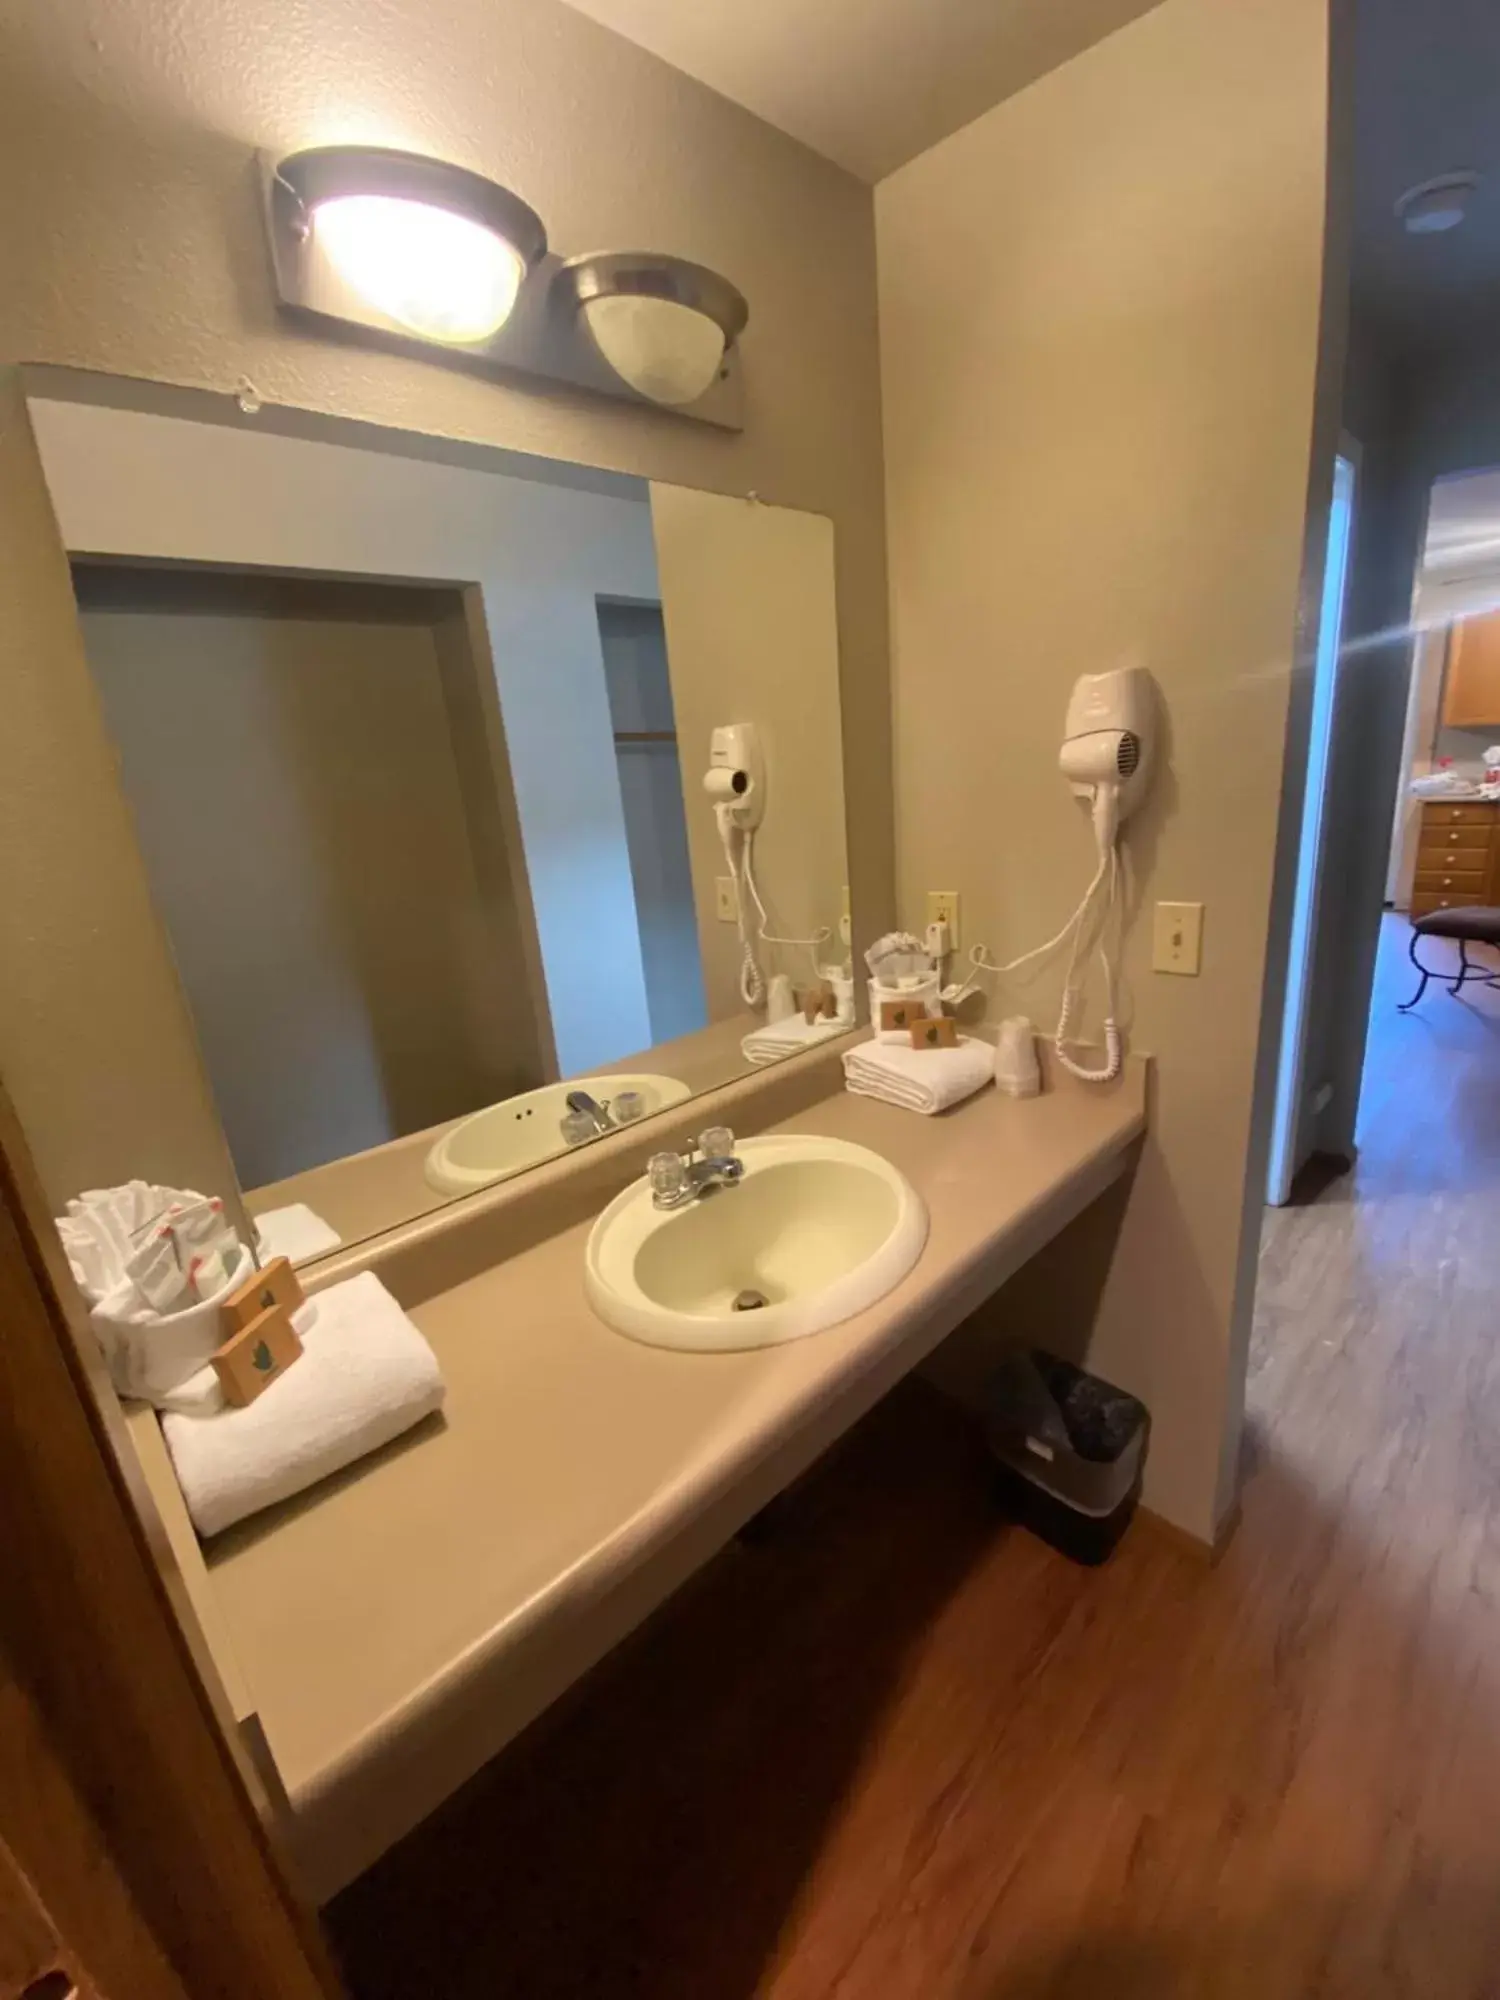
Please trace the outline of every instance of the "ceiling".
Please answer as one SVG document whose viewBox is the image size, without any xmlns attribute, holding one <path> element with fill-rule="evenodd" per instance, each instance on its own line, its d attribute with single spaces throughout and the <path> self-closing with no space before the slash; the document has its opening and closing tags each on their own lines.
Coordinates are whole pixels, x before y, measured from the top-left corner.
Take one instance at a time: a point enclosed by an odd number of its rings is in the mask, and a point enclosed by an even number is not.
<svg viewBox="0 0 1500 2000">
<path fill-rule="evenodd" d="M 1157 4 L 1157 0 L 570 0 L 577 9 L 664 59 L 867 181 L 878 180 L 1018 90 Z"/>
<path fill-rule="evenodd" d="M 1500 4 L 1495 0 L 1358 0 L 1355 81 L 1355 198 L 1353 263 L 1356 298 L 1398 344 L 1413 349 L 1463 346 L 1488 333 L 1500 317 Z M 1450 170 L 1475 169 L 1484 176 L 1464 224 L 1449 233 L 1425 237 L 1407 235 L 1393 214 L 1395 201 L 1405 189 Z"/>
<path fill-rule="evenodd" d="M 571 0 L 571 4 L 870 182 L 880 179 L 994 105 L 1157 5 L 1159 0 Z M 1356 301 L 1391 348 L 1416 352 L 1472 344 L 1500 320 L 1500 0 L 1356 0 L 1353 273 Z M 1461 168 L 1484 176 L 1464 225 L 1446 234 L 1415 238 L 1404 231 L 1393 213 L 1398 195 L 1418 182 Z"/>
</svg>

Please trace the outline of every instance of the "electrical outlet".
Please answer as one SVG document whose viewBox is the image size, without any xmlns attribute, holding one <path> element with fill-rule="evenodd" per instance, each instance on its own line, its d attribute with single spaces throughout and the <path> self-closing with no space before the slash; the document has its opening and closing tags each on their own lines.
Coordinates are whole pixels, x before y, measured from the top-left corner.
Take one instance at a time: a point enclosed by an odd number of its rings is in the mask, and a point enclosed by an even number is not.
<svg viewBox="0 0 1500 2000">
<path fill-rule="evenodd" d="M 956 950 L 960 943 L 960 899 L 958 891 L 928 891 L 926 901 L 926 921 L 928 925 L 943 923 L 947 928 L 949 950 Z"/>
<path fill-rule="evenodd" d="M 1200 903 L 1158 902 L 1154 914 L 1152 965 L 1156 972 L 1196 977 L 1201 969 L 1201 952 L 1204 905 Z"/>
<path fill-rule="evenodd" d="M 735 886 L 732 878 L 718 876 L 715 880 L 716 898 L 716 914 L 719 921 L 731 923 L 737 921 L 737 911 Z"/>
</svg>

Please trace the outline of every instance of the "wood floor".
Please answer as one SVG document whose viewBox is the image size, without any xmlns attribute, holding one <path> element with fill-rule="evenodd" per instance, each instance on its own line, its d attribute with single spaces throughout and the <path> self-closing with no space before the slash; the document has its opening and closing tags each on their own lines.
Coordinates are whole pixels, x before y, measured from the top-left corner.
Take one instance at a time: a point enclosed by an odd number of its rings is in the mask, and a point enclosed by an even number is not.
<svg viewBox="0 0 1500 2000">
<path fill-rule="evenodd" d="M 892 1397 L 798 1497 L 766 1540 L 729 1552 L 591 1684 L 334 1906 L 330 1925 L 358 2000 L 636 2000 L 1290 2000 L 1497 2000 L 1500 1976 L 1500 993 L 1430 990 L 1419 1014 L 1402 1018 L 1404 937 L 1386 939 L 1358 1172 L 1268 1222 L 1249 1399 L 1251 1416 L 1243 1527 L 1220 1567 L 1210 1572 L 1139 1525 L 1103 1572 L 1078 1571 L 993 1517 L 981 1455 L 963 1422 L 918 1385 Z"/>
</svg>

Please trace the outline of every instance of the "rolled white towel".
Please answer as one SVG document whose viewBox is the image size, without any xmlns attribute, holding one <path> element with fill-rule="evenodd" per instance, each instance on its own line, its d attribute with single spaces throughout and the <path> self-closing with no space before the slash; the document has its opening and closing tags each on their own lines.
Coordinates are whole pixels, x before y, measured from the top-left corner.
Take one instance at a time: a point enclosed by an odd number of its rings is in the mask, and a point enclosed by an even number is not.
<svg viewBox="0 0 1500 2000">
<path fill-rule="evenodd" d="M 264 1212 L 253 1218 L 260 1251 L 268 1259 L 284 1256 L 294 1263 L 311 1260 L 339 1246 L 344 1239 L 307 1204 L 295 1203 Z"/>
<path fill-rule="evenodd" d="M 744 1037 L 741 1044 L 742 1054 L 751 1065 L 761 1066 L 781 1060 L 798 1053 L 829 1037 L 849 1032 L 852 1022 L 842 1019 L 819 1018 L 809 1023 L 800 1014 L 789 1019 L 766 1024 Z"/>
<path fill-rule="evenodd" d="M 305 1350 L 300 1358 L 250 1405 L 205 1415 L 165 1414 L 162 1419 L 163 1434 L 194 1525 L 203 1537 L 213 1536 L 251 1514 L 294 1495 L 394 1439 L 441 1406 L 446 1390 L 435 1355 L 417 1328 L 374 1274 L 368 1272 L 316 1294 L 292 1316 Z"/>
<path fill-rule="evenodd" d="M 236 1243 L 235 1258 L 222 1285 L 207 1300 L 168 1314 L 156 1314 L 125 1284 L 90 1311 L 90 1319 L 116 1386 L 123 1394 L 164 1408 L 217 1407 L 218 1379 L 206 1365 L 224 1339 L 221 1302 L 251 1277 L 255 1267 L 250 1252 Z M 197 1379 L 206 1369 L 206 1381 Z"/>
<path fill-rule="evenodd" d="M 991 1044 L 971 1037 L 962 1037 L 952 1048 L 924 1049 L 877 1041 L 863 1042 L 843 1056 L 847 1088 L 852 1092 L 869 1096 L 928 1115 L 936 1114 L 969 1097 L 994 1079 L 996 1050 Z"/>
</svg>

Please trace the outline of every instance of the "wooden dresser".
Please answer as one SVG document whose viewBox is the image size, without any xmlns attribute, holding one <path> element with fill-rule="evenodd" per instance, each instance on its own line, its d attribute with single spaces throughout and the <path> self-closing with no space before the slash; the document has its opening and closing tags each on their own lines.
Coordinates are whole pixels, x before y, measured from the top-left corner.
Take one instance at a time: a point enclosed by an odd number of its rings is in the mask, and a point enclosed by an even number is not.
<svg viewBox="0 0 1500 2000">
<path fill-rule="evenodd" d="M 1469 905 L 1500 905 L 1500 804 L 1483 801 L 1428 800 L 1422 805 L 1417 860 L 1409 913 L 1414 919 L 1440 909 Z"/>
</svg>

